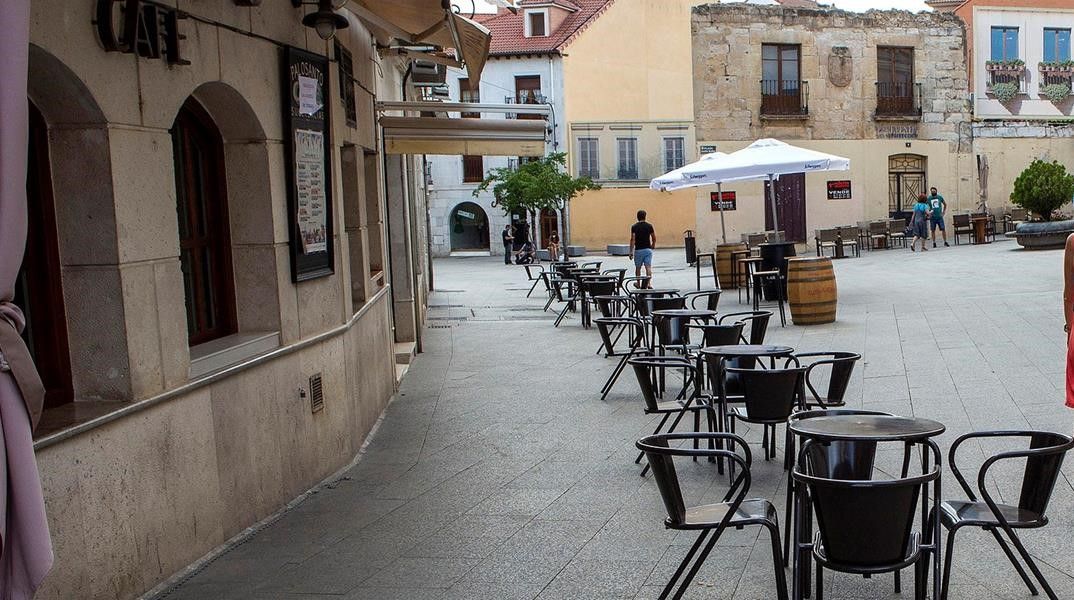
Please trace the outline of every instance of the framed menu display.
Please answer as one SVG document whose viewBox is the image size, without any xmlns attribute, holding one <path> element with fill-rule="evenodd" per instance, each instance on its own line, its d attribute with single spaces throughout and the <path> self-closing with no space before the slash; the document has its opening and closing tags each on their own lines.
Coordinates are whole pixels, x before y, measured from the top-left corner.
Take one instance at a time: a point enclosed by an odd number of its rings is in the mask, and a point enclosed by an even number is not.
<svg viewBox="0 0 1074 600">
<path fill-rule="evenodd" d="M 328 97 L 328 58 L 291 47 L 284 47 L 282 63 L 284 134 L 288 191 L 289 240 L 293 281 L 297 282 L 330 275 L 334 272 L 333 224 L 332 219 L 332 183 L 330 165 L 329 113 L 325 104 Z"/>
</svg>

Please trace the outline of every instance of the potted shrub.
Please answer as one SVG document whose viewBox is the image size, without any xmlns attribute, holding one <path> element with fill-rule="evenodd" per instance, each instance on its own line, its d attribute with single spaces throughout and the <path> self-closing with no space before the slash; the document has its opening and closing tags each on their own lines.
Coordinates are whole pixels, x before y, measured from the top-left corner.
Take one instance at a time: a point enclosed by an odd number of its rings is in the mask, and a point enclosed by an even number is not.
<svg viewBox="0 0 1074 600">
<path fill-rule="evenodd" d="M 1037 214 L 1045 221 L 1041 223 L 1021 223 L 1013 234 L 1021 246 L 1028 248 L 1045 248 L 1062 246 L 1067 236 L 1074 231 L 1074 221 L 1052 221 L 1053 213 L 1061 207 L 1071 202 L 1074 197 L 1074 175 L 1069 174 L 1064 166 L 1056 161 L 1048 162 L 1036 159 L 1016 178 L 1010 198 L 1013 203 Z"/>
<path fill-rule="evenodd" d="M 1071 95 L 1071 84 L 1069 80 L 1065 82 L 1045 84 L 1041 89 L 1041 94 L 1048 98 L 1053 103 L 1058 104 L 1066 100 Z"/>
<path fill-rule="evenodd" d="M 1020 92 L 1020 86 L 1014 82 L 1001 82 L 992 85 L 990 91 L 997 100 L 1005 104 L 1013 100 Z"/>
</svg>

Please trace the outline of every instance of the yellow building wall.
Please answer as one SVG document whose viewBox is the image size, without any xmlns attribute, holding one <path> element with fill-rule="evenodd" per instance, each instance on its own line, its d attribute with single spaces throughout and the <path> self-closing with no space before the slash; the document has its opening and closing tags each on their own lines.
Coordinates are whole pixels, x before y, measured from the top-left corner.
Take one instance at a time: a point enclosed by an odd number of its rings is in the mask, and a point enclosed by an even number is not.
<svg viewBox="0 0 1074 600">
<path fill-rule="evenodd" d="M 975 167 L 973 155 L 951 153 L 948 142 L 913 140 L 908 148 L 906 140 L 793 140 L 794 145 L 851 158 L 851 171 L 806 173 L 806 241 L 812 245 L 815 229 L 855 224 L 860 221 L 888 218 L 889 203 L 888 157 L 892 155 L 907 153 L 919 154 L 927 158 L 926 174 L 927 186 L 935 186 L 945 198 L 950 212 L 973 210 L 978 202 L 974 172 Z M 764 231 L 765 227 L 764 183 L 758 181 L 730 183 L 723 186 L 724 191 L 736 191 L 738 210 L 725 212 L 728 242 L 739 242 L 742 234 Z M 698 251 L 711 251 L 721 240 L 720 213 L 711 211 L 709 193 L 715 190 L 715 186 L 696 188 L 695 195 Z M 848 200 L 827 200 L 827 180 L 851 180 L 852 198 Z M 725 142 L 698 142 L 715 143 L 725 152 L 732 152 L 746 146 L 747 142 Z"/>
<path fill-rule="evenodd" d="M 658 247 L 669 247 L 682 246 L 683 230 L 694 229 L 695 217 L 695 194 L 691 189 L 674 192 L 657 192 L 644 188 L 605 188 L 600 190 L 587 192 L 571 201 L 570 205 L 571 227 L 571 244 L 584 246 L 590 251 L 605 251 L 607 244 L 628 244 L 630 237 L 630 226 L 636 222 L 636 211 L 645 209 L 648 214 L 647 220 L 652 223 L 656 231 Z"/>
<path fill-rule="evenodd" d="M 988 167 L 986 183 L 988 208 L 993 209 L 1011 206 L 1010 197 L 1015 180 L 1032 161 L 1038 158 L 1048 161 L 1056 160 L 1067 168 L 1068 172 L 1074 172 L 1074 138 L 1034 138 L 1028 139 L 1006 138 L 977 138 L 974 143 L 976 152 L 986 156 Z M 1071 206 L 1067 205 L 1059 209 L 1067 214 L 1071 214 Z"/>
<path fill-rule="evenodd" d="M 617 0 L 566 47 L 563 62 L 565 123 L 645 122 L 659 120 L 693 122 L 693 86 L 691 38 L 691 8 L 707 0 Z M 672 194 L 651 191 L 646 187 L 607 187 L 573 200 L 571 206 L 571 243 L 602 251 L 608 244 L 627 243 L 636 211 L 644 207 L 657 230 L 659 246 L 682 246 L 682 230 L 694 229 L 696 212 L 693 206 L 693 193 L 688 191 Z M 685 159 L 689 162 L 697 159 L 689 139 Z M 575 156 L 568 156 L 569 166 L 575 171 Z M 649 153 L 639 145 L 639 160 Z M 601 157 L 614 160 L 614 155 Z"/>
</svg>

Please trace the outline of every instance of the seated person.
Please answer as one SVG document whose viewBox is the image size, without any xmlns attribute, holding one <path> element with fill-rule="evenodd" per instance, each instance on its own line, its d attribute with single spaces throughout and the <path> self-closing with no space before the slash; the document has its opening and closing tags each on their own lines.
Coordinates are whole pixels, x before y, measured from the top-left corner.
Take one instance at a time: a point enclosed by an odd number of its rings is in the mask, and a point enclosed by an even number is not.
<svg viewBox="0 0 1074 600">
<path fill-rule="evenodd" d="M 530 264 L 536 261 L 536 253 L 533 243 L 527 240 L 515 254 L 515 263 L 520 265 L 525 264 Z"/>
</svg>

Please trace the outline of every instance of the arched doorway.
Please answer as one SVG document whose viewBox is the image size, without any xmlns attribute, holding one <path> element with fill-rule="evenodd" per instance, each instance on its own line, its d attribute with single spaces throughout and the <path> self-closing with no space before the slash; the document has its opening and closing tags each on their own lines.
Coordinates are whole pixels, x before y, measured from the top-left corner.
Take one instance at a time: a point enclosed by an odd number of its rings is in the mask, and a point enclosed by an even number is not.
<svg viewBox="0 0 1074 600">
<path fill-rule="evenodd" d="M 234 333 L 237 329 L 236 324 L 230 237 L 224 164 L 224 150 L 222 137 L 212 118 L 197 100 L 189 97 L 178 113 L 172 129 L 177 195 L 177 209 L 180 249 L 180 259 L 186 303 L 189 344 L 193 346 Z"/>
<path fill-rule="evenodd" d="M 539 219 L 540 225 L 540 248 L 548 248 L 549 239 L 554 234 L 558 234 L 558 218 L 555 210 L 547 209 L 542 209 Z"/>
<path fill-rule="evenodd" d="M 27 182 L 27 239 L 25 253 L 16 283 L 15 304 L 23 309 L 26 320 L 23 336 L 37 367 L 45 388 L 44 408 L 51 408 L 73 401 L 73 391 L 66 319 L 63 296 L 55 206 L 52 186 L 47 124 L 34 102 L 29 103 L 29 132 Z"/>
<path fill-rule="evenodd" d="M 898 154 L 889 157 L 889 217 L 894 218 L 908 218 L 912 212 L 913 206 L 920 194 L 925 193 L 926 185 L 927 158 L 921 155 L 913 154 Z"/>
<path fill-rule="evenodd" d="M 454 207 L 449 216 L 451 251 L 490 250 L 490 239 L 487 216 L 483 208 L 472 202 L 464 202 Z"/>
</svg>

